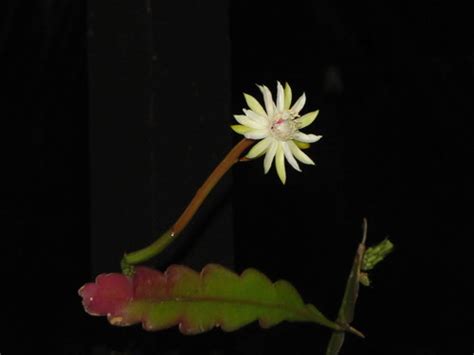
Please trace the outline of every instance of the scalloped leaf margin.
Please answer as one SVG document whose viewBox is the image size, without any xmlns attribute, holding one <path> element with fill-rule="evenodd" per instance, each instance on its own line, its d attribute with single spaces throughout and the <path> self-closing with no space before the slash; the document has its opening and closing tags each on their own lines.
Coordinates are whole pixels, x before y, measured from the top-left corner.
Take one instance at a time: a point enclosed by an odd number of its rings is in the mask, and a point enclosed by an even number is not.
<svg viewBox="0 0 474 355">
<path fill-rule="evenodd" d="M 137 267 L 132 277 L 116 273 L 102 274 L 97 277 L 94 283 L 88 283 L 79 289 L 85 311 L 94 316 L 106 316 L 111 325 L 126 326 L 141 323 L 144 329 L 150 331 L 157 331 L 178 325 L 180 331 L 184 334 L 197 334 L 205 332 L 218 326 L 229 333 L 257 320 L 262 328 L 268 328 L 286 320 L 294 322 L 299 321 L 316 323 L 334 329 L 341 330 L 340 326 L 329 320 L 311 304 L 305 304 L 297 291 L 289 282 L 282 280 L 273 283 L 262 273 L 252 268 L 246 269 L 240 276 L 222 266 L 215 264 L 209 264 L 199 273 L 183 265 L 171 265 L 164 273 L 147 267 Z"/>
</svg>

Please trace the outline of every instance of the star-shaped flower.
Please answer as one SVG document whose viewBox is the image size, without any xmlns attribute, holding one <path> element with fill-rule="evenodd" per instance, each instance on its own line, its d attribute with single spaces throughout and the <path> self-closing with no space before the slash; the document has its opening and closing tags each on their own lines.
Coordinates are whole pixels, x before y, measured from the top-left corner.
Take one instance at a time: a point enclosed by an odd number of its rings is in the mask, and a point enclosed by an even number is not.
<svg viewBox="0 0 474 355">
<path fill-rule="evenodd" d="M 274 159 L 278 176 L 284 185 L 286 179 L 285 158 L 294 169 L 301 171 L 297 160 L 305 164 L 314 165 L 313 160 L 306 155 L 300 148 L 308 148 L 309 144 L 318 141 L 322 136 L 301 133 L 300 129 L 305 128 L 313 122 L 318 114 L 318 110 L 300 116 L 300 112 L 305 104 L 306 98 L 304 92 L 291 107 L 292 92 L 288 83 L 284 87 L 277 81 L 277 91 L 276 104 L 273 100 L 271 92 L 266 86 L 258 86 L 263 95 L 265 109 L 253 96 L 243 93 L 249 109 L 243 109 L 244 115 L 233 115 L 239 124 L 231 126 L 234 131 L 245 136 L 247 139 L 262 140 L 254 145 L 245 157 L 252 159 L 256 158 L 265 154 L 264 163 L 264 172 L 268 173 Z"/>
</svg>

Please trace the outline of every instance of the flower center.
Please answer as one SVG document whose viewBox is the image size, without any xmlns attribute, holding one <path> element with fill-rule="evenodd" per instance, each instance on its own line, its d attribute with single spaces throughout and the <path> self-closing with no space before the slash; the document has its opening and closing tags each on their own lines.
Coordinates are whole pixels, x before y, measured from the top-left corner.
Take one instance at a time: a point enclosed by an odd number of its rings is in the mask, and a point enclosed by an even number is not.
<svg viewBox="0 0 474 355">
<path fill-rule="evenodd" d="M 270 128 L 272 135 L 277 139 L 282 141 L 286 141 L 292 138 L 297 129 L 296 125 L 294 121 L 290 119 L 285 119 L 281 117 L 276 117 L 272 124 Z"/>
</svg>

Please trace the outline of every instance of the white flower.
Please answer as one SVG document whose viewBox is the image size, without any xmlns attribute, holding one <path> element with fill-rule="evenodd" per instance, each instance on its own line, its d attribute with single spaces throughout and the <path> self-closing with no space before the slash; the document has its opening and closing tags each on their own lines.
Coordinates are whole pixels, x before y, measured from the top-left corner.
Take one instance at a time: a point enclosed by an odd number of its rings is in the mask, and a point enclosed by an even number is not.
<svg viewBox="0 0 474 355">
<path fill-rule="evenodd" d="M 297 160 L 305 164 L 314 165 L 313 160 L 306 155 L 300 148 L 308 148 L 309 144 L 318 141 L 322 136 L 311 134 L 305 134 L 299 131 L 311 124 L 317 116 L 319 111 L 312 111 L 300 117 L 300 112 L 305 104 L 306 98 L 304 92 L 291 107 L 292 92 L 288 83 L 284 87 L 277 81 L 277 93 L 276 104 L 273 100 L 271 92 L 266 86 L 258 86 L 263 95 L 265 109 L 253 96 L 243 93 L 249 109 L 243 109 L 244 115 L 233 115 L 240 125 L 233 125 L 232 129 L 236 132 L 243 135 L 247 138 L 261 141 L 254 145 L 245 157 L 251 159 L 256 158 L 265 154 L 264 163 L 264 172 L 268 173 L 274 159 L 278 176 L 284 185 L 286 179 L 285 158 L 294 169 L 301 171 Z"/>
</svg>

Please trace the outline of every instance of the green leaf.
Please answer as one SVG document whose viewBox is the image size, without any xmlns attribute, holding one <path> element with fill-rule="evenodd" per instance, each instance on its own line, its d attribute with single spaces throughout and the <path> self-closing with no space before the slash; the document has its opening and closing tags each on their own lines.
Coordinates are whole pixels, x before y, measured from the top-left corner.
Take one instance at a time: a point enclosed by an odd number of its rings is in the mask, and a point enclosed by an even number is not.
<svg viewBox="0 0 474 355">
<path fill-rule="evenodd" d="M 119 274 L 103 274 L 98 276 L 95 282 L 84 285 L 79 291 L 85 309 L 90 315 L 106 316 L 112 325 L 125 326 L 141 323 L 146 330 L 155 331 L 178 325 L 181 332 L 185 334 L 198 334 L 219 326 L 225 331 L 234 331 L 254 321 L 258 320 L 261 327 L 266 328 L 273 326 L 283 321 L 316 323 L 337 330 L 344 330 L 341 326 L 329 320 L 311 304 L 305 304 L 297 291 L 289 282 L 281 280 L 273 283 L 262 273 L 254 269 L 247 269 L 240 276 L 220 265 L 209 264 L 199 273 L 185 266 L 171 265 L 164 273 L 145 267 L 136 267 L 134 274 L 130 276 Z"/>
</svg>

